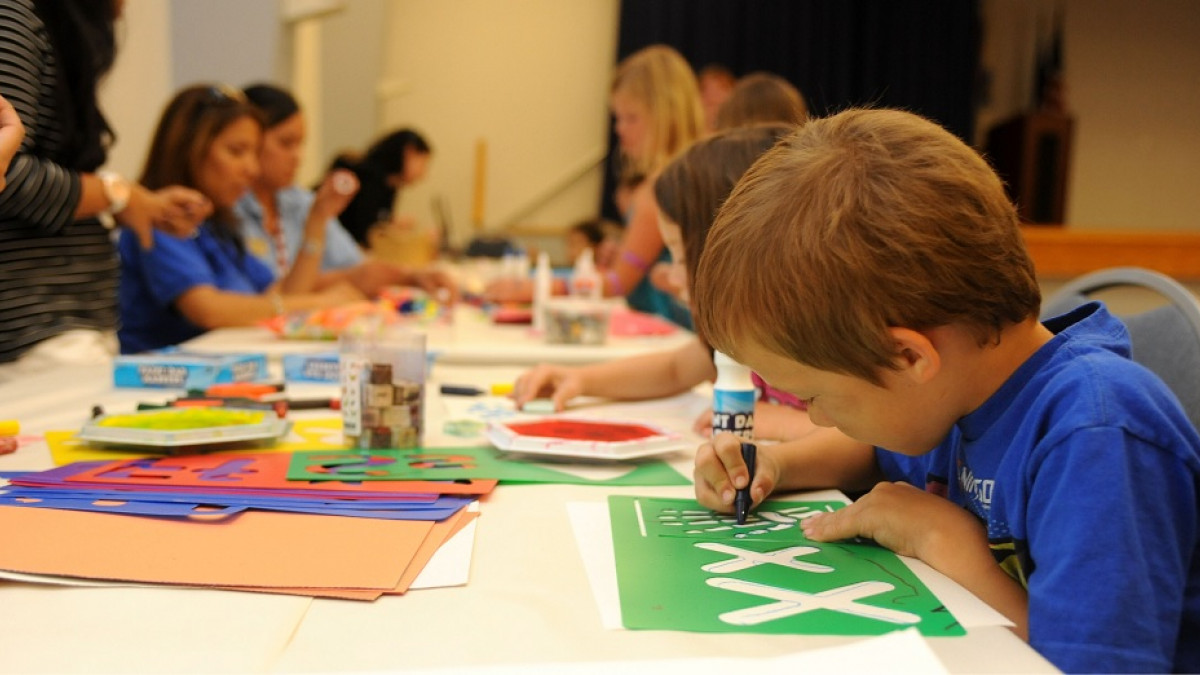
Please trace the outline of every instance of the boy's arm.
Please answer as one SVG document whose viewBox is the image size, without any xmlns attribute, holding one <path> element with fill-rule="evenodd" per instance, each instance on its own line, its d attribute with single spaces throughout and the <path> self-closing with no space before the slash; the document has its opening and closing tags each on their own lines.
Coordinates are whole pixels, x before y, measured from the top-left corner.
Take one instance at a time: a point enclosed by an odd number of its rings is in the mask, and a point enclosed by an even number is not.
<svg viewBox="0 0 1200 675">
<path fill-rule="evenodd" d="M 899 554 L 917 558 L 961 585 L 1014 623 L 1014 631 L 1023 639 L 1028 639 L 1028 593 L 998 565 L 991 551 L 984 526 L 973 514 L 943 497 L 925 491 L 903 482 L 882 482 L 854 503 L 840 510 L 806 519 L 802 524 L 806 536 L 817 541 L 832 541 L 864 536 Z"/>
</svg>

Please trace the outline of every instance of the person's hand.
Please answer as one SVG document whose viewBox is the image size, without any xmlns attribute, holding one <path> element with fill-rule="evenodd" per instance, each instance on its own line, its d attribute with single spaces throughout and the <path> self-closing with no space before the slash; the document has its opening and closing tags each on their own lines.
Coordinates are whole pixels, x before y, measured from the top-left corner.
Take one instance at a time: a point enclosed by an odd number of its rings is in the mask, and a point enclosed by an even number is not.
<svg viewBox="0 0 1200 675">
<path fill-rule="evenodd" d="M 134 232 L 144 244 L 151 240 L 151 228 L 157 228 L 180 237 L 192 236 L 196 230 L 213 212 L 213 206 L 210 200 L 198 191 L 180 186 L 170 186 L 152 192 L 141 185 L 131 185 L 130 200 L 125 208 L 115 216 L 120 223 Z"/>
<path fill-rule="evenodd" d="M 451 305 L 455 304 L 459 299 L 459 291 L 458 284 L 452 276 L 443 270 L 433 267 L 410 270 L 406 284 L 420 287 L 441 302 Z"/>
<path fill-rule="evenodd" d="M 338 216 L 347 206 L 360 189 L 360 183 L 353 172 L 343 169 L 339 169 L 328 173 L 316 191 L 312 208 L 320 217 L 322 221 Z"/>
<path fill-rule="evenodd" d="M 317 294 L 320 303 L 323 308 L 353 304 L 367 300 L 366 296 L 351 283 L 344 281 L 340 281 L 324 289 Z"/>
<path fill-rule="evenodd" d="M 540 364 L 519 376 L 510 395 L 518 409 L 522 409 L 526 403 L 537 398 L 551 397 L 556 412 L 561 412 L 569 400 L 585 393 L 583 379 L 578 370 L 574 368 L 549 364 Z"/>
<path fill-rule="evenodd" d="M 878 483 L 870 492 L 847 507 L 803 520 L 802 527 L 806 536 L 816 541 L 832 541 L 858 537 L 866 537 L 899 554 L 918 558 L 937 567 L 933 560 L 940 552 L 938 542 L 949 542 L 951 546 L 959 546 L 980 539 L 984 527 L 970 512 L 944 498 L 919 489 L 907 483 Z"/>
<path fill-rule="evenodd" d="M 672 273 L 673 263 L 663 262 L 658 262 L 649 270 L 649 278 L 652 285 L 659 290 L 672 296 L 678 296 L 682 289 L 676 282 L 674 273 Z"/>
<path fill-rule="evenodd" d="M 13 158 L 19 150 L 25 135 L 25 128 L 18 114 L 11 104 L 4 98 L 0 96 L 0 191 L 6 186 L 5 174 Z"/>
<path fill-rule="evenodd" d="M 483 299 L 488 302 L 495 303 L 524 303 L 531 302 L 533 297 L 533 280 L 522 278 L 501 278 L 492 281 L 484 288 Z"/>
<path fill-rule="evenodd" d="M 697 502 L 708 508 L 722 512 L 733 512 L 736 490 L 744 488 L 750 482 L 750 495 L 754 505 L 761 503 L 775 488 L 779 481 L 780 469 L 771 451 L 771 446 L 759 446 L 756 460 L 756 471 L 752 484 L 749 479 L 749 472 L 740 452 L 742 439 L 728 432 L 722 432 L 710 442 L 702 444 L 697 451 L 693 475 Z"/>
</svg>

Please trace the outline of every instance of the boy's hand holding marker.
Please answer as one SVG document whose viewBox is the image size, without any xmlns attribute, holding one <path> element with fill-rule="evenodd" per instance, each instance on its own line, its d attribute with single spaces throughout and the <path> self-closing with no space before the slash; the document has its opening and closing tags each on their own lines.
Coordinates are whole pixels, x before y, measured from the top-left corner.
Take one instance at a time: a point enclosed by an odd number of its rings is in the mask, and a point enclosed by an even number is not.
<svg viewBox="0 0 1200 675">
<path fill-rule="evenodd" d="M 717 511 L 730 513 L 734 512 L 737 490 L 749 487 L 752 506 L 760 504 L 775 488 L 779 479 L 779 467 L 773 458 L 769 447 L 760 447 L 757 452 L 755 472 L 751 481 L 750 471 L 743 457 L 741 446 L 744 439 L 726 432 L 717 435 L 712 441 L 701 445 L 697 452 L 694 473 L 697 501 L 702 505 Z"/>
</svg>

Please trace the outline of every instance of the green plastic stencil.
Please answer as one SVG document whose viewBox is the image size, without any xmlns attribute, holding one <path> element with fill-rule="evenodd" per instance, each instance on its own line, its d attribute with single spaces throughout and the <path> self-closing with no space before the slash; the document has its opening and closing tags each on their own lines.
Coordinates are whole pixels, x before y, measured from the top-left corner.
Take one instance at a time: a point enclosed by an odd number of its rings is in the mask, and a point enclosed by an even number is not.
<svg viewBox="0 0 1200 675">
<path fill-rule="evenodd" d="M 926 636 L 964 635 L 965 631 L 936 597 L 893 552 L 874 544 L 851 542 L 824 543 L 807 540 L 798 525 L 805 517 L 844 506 L 839 502 L 765 502 L 740 527 L 732 516 L 705 509 L 693 500 L 619 496 L 608 497 L 623 623 L 627 628 L 722 632 L 840 635 L 877 635 L 914 626 Z"/>
</svg>

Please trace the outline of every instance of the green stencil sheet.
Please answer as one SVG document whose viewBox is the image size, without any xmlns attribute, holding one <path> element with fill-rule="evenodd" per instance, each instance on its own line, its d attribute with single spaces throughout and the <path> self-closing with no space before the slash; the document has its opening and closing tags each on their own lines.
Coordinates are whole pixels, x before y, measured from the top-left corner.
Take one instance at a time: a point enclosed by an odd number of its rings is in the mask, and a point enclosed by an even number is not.
<svg viewBox="0 0 1200 675">
<path fill-rule="evenodd" d="M 620 496 L 608 497 L 623 623 L 627 628 L 723 632 L 841 635 L 877 635 L 914 626 L 925 636 L 952 636 L 966 634 L 954 617 L 894 553 L 872 543 L 820 543 L 806 539 L 798 525 L 806 516 L 844 506 L 839 502 L 766 502 L 755 510 L 744 526 L 738 526 L 732 516 L 709 511 L 693 500 Z"/>
<path fill-rule="evenodd" d="M 560 462 L 561 470 L 552 465 L 507 457 L 493 447 L 474 447 L 295 452 L 289 468 L 288 479 L 298 481 L 341 480 L 418 480 L 495 479 L 505 483 L 546 483 L 621 486 L 654 486 L 689 485 L 690 481 L 660 459 L 599 465 L 571 465 Z M 590 477 L 589 474 L 605 474 L 605 478 Z"/>
</svg>

